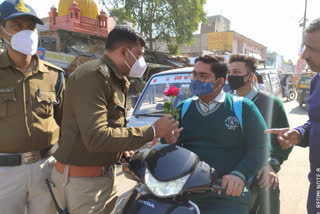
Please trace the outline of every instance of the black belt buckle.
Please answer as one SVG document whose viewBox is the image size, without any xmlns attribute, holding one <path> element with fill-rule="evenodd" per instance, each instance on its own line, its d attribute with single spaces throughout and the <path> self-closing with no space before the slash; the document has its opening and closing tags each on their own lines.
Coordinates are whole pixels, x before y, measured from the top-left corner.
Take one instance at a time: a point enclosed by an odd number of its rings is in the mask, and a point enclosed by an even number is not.
<svg viewBox="0 0 320 214">
<path fill-rule="evenodd" d="M 19 166 L 23 164 L 31 164 L 50 156 L 57 150 L 58 146 L 57 142 L 56 144 L 47 148 L 43 149 L 39 151 L 33 152 L 28 152 L 20 154 L 16 154 L 14 153 L 10 154 L 6 154 L 0 155 L 0 167 L 3 166 Z"/>
<path fill-rule="evenodd" d="M 21 163 L 24 164 L 31 164 L 36 162 L 40 160 L 41 160 L 40 152 L 25 152 L 27 153 L 23 153 L 21 156 Z"/>
</svg>

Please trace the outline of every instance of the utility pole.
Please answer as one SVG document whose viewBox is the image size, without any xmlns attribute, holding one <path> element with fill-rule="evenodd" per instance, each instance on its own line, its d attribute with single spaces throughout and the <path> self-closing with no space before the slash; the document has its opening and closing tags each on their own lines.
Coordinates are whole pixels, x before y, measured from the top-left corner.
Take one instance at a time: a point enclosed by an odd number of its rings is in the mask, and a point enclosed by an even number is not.
<svg viewBox="0 0 320 214">
<path fill-rule="evenodd" d="M 295 69 L 294 73 L 298 74 L 303 71 L 305 67 L 307 64 L 305 60 L 301 58 L 302 54 L 303 54 L 304 46 L 304 38 L 305 32 L 304 32 L 306 27 L 307 17 L 307 0 L 305 0 L 305 7 L 304 16 L 302 22 L 299 26 L 302 27 L 302 40 L 299 52 L 299 58 L 295 67 Z"/>
<path fill-rule="evenodd" d="M 303 42 L 304 36 L 304 32 L 306 27 L 307 17 L 306 19 L 307 13 L 307 0 L 305 0 L 305 9 L 304 14 L 303 21 L 300 25 L 302 28 L 302 44 Z"/>
</svg>

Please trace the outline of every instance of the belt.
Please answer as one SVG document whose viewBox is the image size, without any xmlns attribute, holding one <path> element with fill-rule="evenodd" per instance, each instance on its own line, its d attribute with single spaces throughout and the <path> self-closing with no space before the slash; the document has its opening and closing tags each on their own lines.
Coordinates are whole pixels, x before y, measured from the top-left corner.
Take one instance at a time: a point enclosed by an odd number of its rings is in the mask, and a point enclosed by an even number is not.
<svg viewBox="0 0 320 214">
<path fill-rule="evenodd" d="M 69 165 L 69 176 L 74 177 L 95 177 L 104 176 L 107 172 L 109 167 L 107 166 L 83 166 Z M 55 167 L 58 172 L 62 174 L 63 174 L 65 169 L 67 165 L 57 161 L 55 164 Z"/>
<path fill-rule="evenodd" d="M 23 153 L 11 153 L 1 154 L 0 152 L 0 167 L 7 166 L 18 166 L 26 164 L 30 164 L 34 163 L 51 155 L 54 152 L 50 152 L 55 149 L 56 149 L 55 146 L 51 146 L 51 147 L 43 149 L 39 151 L 35 151 Z"/>
</svg>

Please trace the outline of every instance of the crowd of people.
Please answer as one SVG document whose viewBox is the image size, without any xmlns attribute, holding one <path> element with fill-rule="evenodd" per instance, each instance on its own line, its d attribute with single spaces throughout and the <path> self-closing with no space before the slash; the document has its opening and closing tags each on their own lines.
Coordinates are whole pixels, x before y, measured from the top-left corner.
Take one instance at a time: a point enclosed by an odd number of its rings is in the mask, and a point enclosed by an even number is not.
<svg viewBox="0 0 320 214">
<path fill-rule="evenodd" d="M 156 138 L 162 138 L 164 143 L 179 145 L 196 153 L 199 158 L 215 168 L 218 172 L 222 181 L 221 186 L 226 190 L 200 195 L 191 195 L 189 199 L 197 203 L 202 213 L 216 213 L 245 214 L 258 207 L 261 214 L 280 214 L 280 196 L 278 172 L 294 146 L 310 147 L 310 184 L 307 208 L 309 214 L 320 214 L 320 203 L 318 199 L 317 179 L 320 175 L 320 158 L 317 153 L 320 149 L 320 19 L 314 20 L 305 31 L 303 58 L 307 61 L 310 69 L 316 73 L 311 83 L 311 92 L 309 102 L 309 119 L 307 123 L 297 128 L 290 128 L 282 102 L 276 97 L 256 88 L 252 83 L 255 75 L 257 61 L 253 57 L 240 54 L 232 54 L 226 63 L 223 57 L 212 55 L 199 56 L 195 61 L 195 65 L 191 77 L 190 91 L 196 96 L 180 103 L 177 108 L 181 110 L 184 105 L 188 106 L 184 115 L 177 118 L 163 116 L 151 125 L 140 127 L 126 128 L 126 99 L 130 83 L 127 77 L 141 77 L 145 71 L 147 66 L 143 56 L 146 43 L 143 37 L 129 26 L 116 26 L 109 34 L 106 40 L 105 53 L 100 59 L 87 62 L 81 65 L 65 81 L 63 69 L 39 59 L 36 53 L 38 45 L 38 36 L 36 24 L 45 24 L 38 18 L 34 9 L 21 1 L 5 0 L 0 6 L 0 36 L 6 44 L 6 49 L 0 56 L 0 213 L 11 213 L 52 214 L 57 212 L 46 183 L 47 178 L 59 206 L 71 214 L 92 213 L 113 213 L 118 198 L 115 165 L 123 156 L 130 157 L 134 151 Z M 223 91 L 227 75 L 230 88 L 235 92 L 231 94 Z M 252 192 L 258 196 L 256 201 L 249 200 Z"/>
</svg>

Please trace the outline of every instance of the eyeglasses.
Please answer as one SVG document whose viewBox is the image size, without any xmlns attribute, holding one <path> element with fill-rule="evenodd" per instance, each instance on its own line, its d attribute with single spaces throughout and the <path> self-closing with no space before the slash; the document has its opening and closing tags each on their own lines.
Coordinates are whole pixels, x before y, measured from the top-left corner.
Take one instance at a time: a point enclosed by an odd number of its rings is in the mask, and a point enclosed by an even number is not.
<svg viewBox="0 0 320 214">
<path fill-rule="evenodd" d="M 211 77 L 211 75 L 205 74 L 202 73 L 198 74 L 194 72 L 190 74 L 189 75 L 190 80 L 199 80 L 200 82 L 204 82 Z"/>
</svg>

